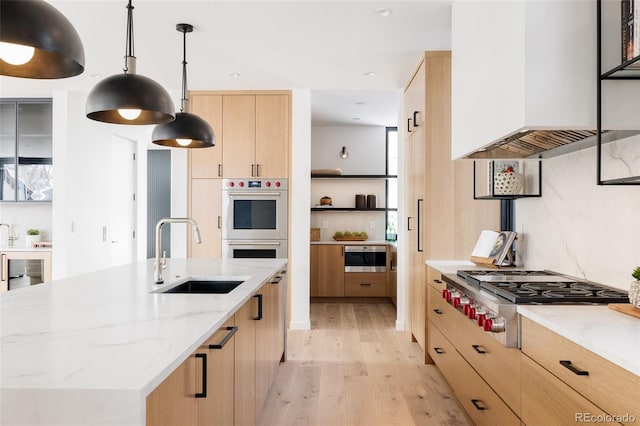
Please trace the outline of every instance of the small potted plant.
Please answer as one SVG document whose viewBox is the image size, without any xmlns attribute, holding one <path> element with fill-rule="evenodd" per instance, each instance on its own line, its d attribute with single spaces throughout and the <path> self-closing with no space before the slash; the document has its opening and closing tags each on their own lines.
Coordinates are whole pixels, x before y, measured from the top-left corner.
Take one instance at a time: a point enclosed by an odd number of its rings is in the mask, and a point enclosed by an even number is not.
<svg viewBox="0 0 640 426">
<path fill-rule="evenodd" d="M 637 266 L 632 273 L 632 276 L 635 280 L 631 282 L 630 287 L 629 294 L 629 298 L 631 305 L 637 308 L 640 308 L 640 266 Z"/>
<path fill-rule="evenodd" d="M 38 229 L 32 228 L 26 231 L 25 245 L 28 247 L 33 246 L 36 242 L 40 241 L 40 232 Z"/>
</svg>

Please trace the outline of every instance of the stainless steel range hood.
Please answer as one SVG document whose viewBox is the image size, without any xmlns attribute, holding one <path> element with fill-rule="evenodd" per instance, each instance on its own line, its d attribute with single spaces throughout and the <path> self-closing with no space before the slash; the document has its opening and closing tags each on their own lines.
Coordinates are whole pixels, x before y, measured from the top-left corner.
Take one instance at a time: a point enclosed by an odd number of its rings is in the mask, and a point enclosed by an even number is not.
<svg viewBox="0 0 640 426">
<path fill-rule="evenodd" d="M 597 142 L 597 130 L 525 130 L 509 136 L 465 157 L 469 159 L 531 158 L 549 158 L 596 146 Z M 602 138 L 603 144 L 639 134 L 638 130 L 631 130 L 619 131 L 603 131 Z"/>
</svg>

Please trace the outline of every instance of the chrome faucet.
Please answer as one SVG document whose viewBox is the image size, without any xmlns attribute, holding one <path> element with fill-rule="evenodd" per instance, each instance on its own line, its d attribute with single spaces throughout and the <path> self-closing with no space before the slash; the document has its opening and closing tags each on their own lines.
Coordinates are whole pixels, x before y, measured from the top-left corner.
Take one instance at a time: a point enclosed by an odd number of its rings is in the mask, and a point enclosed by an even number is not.
<svg viewBox="0 0 640 426">
<path fill-rule="evenodd" d="M 162 253 L 162 226 L 166 223 L 190 223 L 193 227 L 195 243 L 200 244 L 201 240 L 199 227 L 196 221 L 190 218 L 164 218 L 159 220 L 156 226 L 156 241 L 155 254 L 154 277 L 155 284 L 159 284 L 163 283 L 162 270 L 166 261 Z"/>
<path fill-rule="evenodd" d="M 0 223 L 0 227 L 5 226 L 7 227 L 7 242 L 6 246 L 9 247 L 10 247 L 13 245 L 13 241 L 16 239 L 12 236 L 12 228 L 10 224 Z"/>
</svg>

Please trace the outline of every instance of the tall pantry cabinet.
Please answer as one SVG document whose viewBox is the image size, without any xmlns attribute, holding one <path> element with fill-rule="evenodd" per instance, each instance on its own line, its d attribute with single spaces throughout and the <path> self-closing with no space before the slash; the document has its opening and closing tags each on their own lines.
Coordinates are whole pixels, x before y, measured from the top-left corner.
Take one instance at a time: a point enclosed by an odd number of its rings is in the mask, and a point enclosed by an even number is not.
<svg viewBox="0 0 640 426">
<path fill-rule="evenodd" d="M 407 233 L 407 280 L 409 287 L 409 317 L 412 340 L 416 341 L 425 352 L 425 362 L 432 362 L 427 351 L 427 278 L 425 261 L 429 259 L 448 260 L 464 260 L 469 258 L 481 230 L 486 229 L 500 230 L 500 206 L 497 202 L 473 200 L 473 164 L 469 161 L 451 161 L 451 53 L 447 51 L 431 51 L 425 53 L 405 89 L 403 102 L 404 120 L 401 124 L 404 137 L 405 217 Z"/>
<path fill-rule="evenodd" d="M 188 215 L 198 222 L 201 230 L 202 244 L 194 244 L 189 233 L 188 256 L 195 258 L 219 258 L 222 254 L 222 178 L 289 178 L 291 91 L 196 91 L 190 93 L 191 103 L 191 112 L 205 119 L 213 128 L 215 135 L 215 147 L 189 149 L 188 180 Z"/>
</svg>

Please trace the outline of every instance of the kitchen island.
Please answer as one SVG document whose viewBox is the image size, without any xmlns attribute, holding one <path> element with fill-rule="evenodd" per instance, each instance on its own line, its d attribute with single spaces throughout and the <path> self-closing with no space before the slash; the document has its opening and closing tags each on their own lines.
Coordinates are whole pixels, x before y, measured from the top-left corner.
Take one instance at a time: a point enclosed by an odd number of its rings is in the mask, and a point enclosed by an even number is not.
<svg viewBox="0 0 640 426">
<path fill-rule="evenodd" d="M 153 259 L 59 280 L 46 284 L 0 294 L 0 368 L 0 424 L 62 425 L 146 425 L 145 398 L 209 337 L 219 328 L 269 279 L 282 270 L 286 263 L 286 259 L 169 259 L 163 272 L 165 283 L 157 286 L 153 281 Z M 237 279 L 245 282 L 227 294 L 163 294 L 156 291 L 172 287 L 175 282 L 186 277 L 206 277 L 210 279 Z"/>
</svg>

